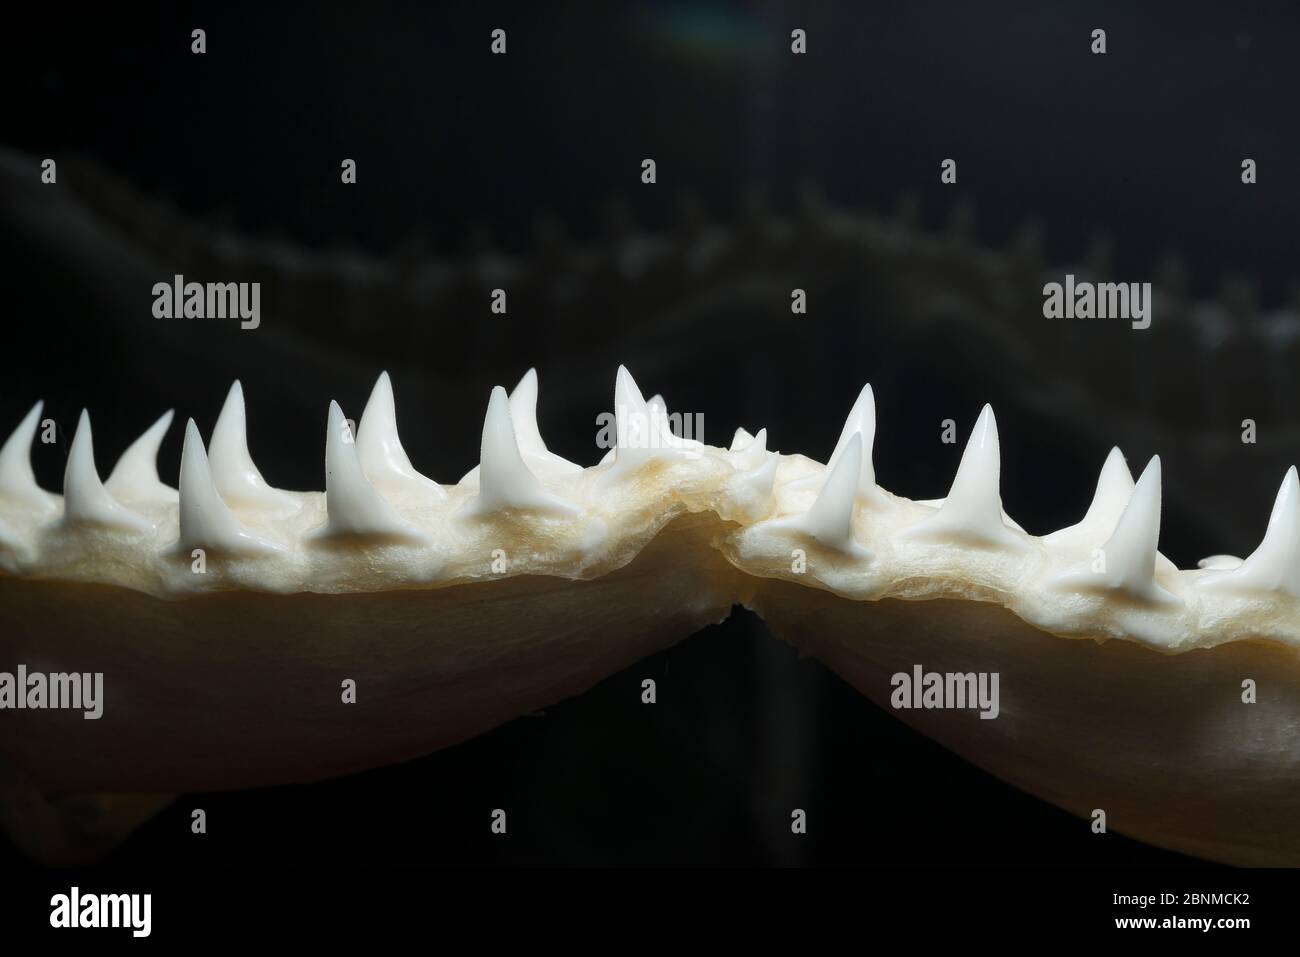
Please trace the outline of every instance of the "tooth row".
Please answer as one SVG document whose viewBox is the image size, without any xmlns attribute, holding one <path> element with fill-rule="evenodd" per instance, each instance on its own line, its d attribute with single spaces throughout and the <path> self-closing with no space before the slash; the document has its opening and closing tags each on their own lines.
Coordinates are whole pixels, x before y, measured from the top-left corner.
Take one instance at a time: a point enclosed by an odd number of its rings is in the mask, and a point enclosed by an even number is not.
<svg viewBox="0 0 1300 957">
<path fill-rule="evenodd" d="M 62 500 L 36 485 L 29 452 L 41 422 L 42 403 L 36 403 L 0 449 L 0 500 L 13 502 L 38 521 L 126 533 L 149 532 L 157 505 L 177 505 L 179 533 L 173 549 L 185 555 L 196 549 L 249 557 L 283 554 L 287 548 L 242 525 L 235 510 L 290 517 L 302 508 L 302 497 L 272 488 L 249 456 L 243 388 L 233 383 L 206 449 L 194 420 L 186 422 L 178 491 L 159 481 L 155 458 L 174 413 L 164 413 L 122 456 L 106 483 L 96 469 L 89 415 L 82 411 L 68 454 Z M 433 503 L 446 501 L 448 492 L 413 467 L 398 437 L 392 385 L 385 372 L 374 387 L 355 434 L 337 402 L 329 405 L 325 451 L 325 522 L 306 534 L 310 541 L 373 540 L 419 547 L 431 544 L 432 535 L 399 514 L 389 497 Z M 855 401 L 825 469 L 795 477 L 783 490 L 817 489 L 809 507 L 794 514 L 772 514 L 777 472 L 783 458 L 767 450 L 767 431 L 738 430 L 727 453 L 735 487 L 762 504 L 753 528 L 806 541 L 862 564 L 876 558 L 855 536 L 855 517 L 866 519 L 898 500 L 876 484 L 872 456 L 876 422 L 874 395 L 868 384 Z M 1049 591 L 1124 596 L 1151 608 L 1182 606 L 1183 600 L 1157 582 L 1157 575 L 1177 571 L 1158 551 L 1161 498 L 1160 459 L 1154 456 L 1135 484 L 1120 451 L 1112 448 L 1102 468 L 1092 501 L 1081 521 L 1037 540 L 1061 552 L 1083 556 L 1076 566 L 1052 574 L 1043 585 Z M 581 516 L 582 506 L 549 489 L 545 481 L 585 471 L 548 450 L 536 425 L 537 375 L 530 369 L 510 395 L 498 385 L 490 394 L 483 429 L 479 466 L 461 480 L 473 492 L 458 510 L 468 521 L 517 511 L 563 521 Z M 922 513 L 895 536 L 901 547 L 938 545 L 1014 556 L 1026 553 L 1034 540 L 1005 515 L 1000 496 L 1000 453 L 996 418 L 986 404 L 972 430 L 947 497 L 936 503 L 908 503 Z M 1195 584 L 1204 592 L 1238 596 L 1274 593 L 1300 598 L 1300 482 L 1293 466 L 1282 483 L 1262 543 L 1243 561 L 1220 555 L 1204 563 Z M 672 463 L 705 447 L 673 433 L 662 396 L 646 400 L 629 372 L 620 365 L 614 386 L 618 438 L 600 482 L 619 482 L 656 460 Z M 0 548 L 17 549 L 23 537 L 10 523 L 0 519 Z"/>
</svg>

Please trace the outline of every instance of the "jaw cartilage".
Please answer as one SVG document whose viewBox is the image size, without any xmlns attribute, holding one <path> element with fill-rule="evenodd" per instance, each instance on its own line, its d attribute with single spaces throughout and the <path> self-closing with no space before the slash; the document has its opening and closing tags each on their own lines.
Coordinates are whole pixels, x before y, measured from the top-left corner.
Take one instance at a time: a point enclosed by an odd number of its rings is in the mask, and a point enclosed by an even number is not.
<svg viewBox="0 0 1300 957">
<path fill-rule="evenodd" d="M 86 414 L 73 438 L 62 497 L 38 488 L 28 458 L 43 408 L 37 403 L 0 450 L 0 649 L 11 658 L 52 657 L 71 670 L 101 669 L 129 708 L 108 709 L 97 744 L 25 714 L 1 753 L 48 790 L 121 791 L 200 790 L 320 779 L 430 752 L 569 695 L 727 615 L 736 603 L 758 611 L 776 634 L 823 660 L 867 696 L 887 707 L 890 675 L 920 662 L 1001 673 L 1003 702 L 996 720 L 967 722 L 969 715 L 917 712 L 899 716 L 1000 777 L 1080 814 L 1105 805 L 1114 828 L 1168 846 L 1235 863 L 1300 863 L 1300 817 L 1293 812 L 1300 757 L 1291 744 L 1300 722 L 1300 486 L 1292 468 L 1279 491 L 1262 544 L 1244 562 L 1220 556 L 1203 568 L 1180 570 L 1159 553 L 1161 468 L 1154 458 L 1135 484 L 1118 448 L 1105 459 L 1092 502 L 1080 522 L 1042 537 L 1026 532 L 1002 509 L 998 428 L 991 407 L 980 412 L 946 499 L 915 502 L 879 486 L 871 456 L 877 424 L 873 391 L 862 388 L 827 463 L 770 449 L 767 429 L 738 430 L 728 449 L 673 434 L 663 397 L 648 399 L 621 366 L 614 386 L 618 439 L 601 463 L 584 468 L 550 453 L 536 425 L 537 375 L 530 369 L 511 394 L 493 388 L 483 423 L 480 464 L 455 484 L 440 484 L 413 466 L 398 437 L 391 382 L 381 375 L 354 435 L 337 402 L 327 407 L 324 493 L 273 488 L 248 456 L 242 387 L 233 386 L 207 449 L 193 420 L 187 421 L 177 491 L 159 482 L 154 461 L 171 413 L 156 421 L 100 483 Z M 360 668 L 367 709 L 347 711 L 331 689 Z M 1256 703 L 1238 703 L 1243 676 L 1269 684 Z M 1173 753 L 1177 770 L 1150 774 Z M 195 716 L 228 714 L 229 725 Z"/>
</svg>

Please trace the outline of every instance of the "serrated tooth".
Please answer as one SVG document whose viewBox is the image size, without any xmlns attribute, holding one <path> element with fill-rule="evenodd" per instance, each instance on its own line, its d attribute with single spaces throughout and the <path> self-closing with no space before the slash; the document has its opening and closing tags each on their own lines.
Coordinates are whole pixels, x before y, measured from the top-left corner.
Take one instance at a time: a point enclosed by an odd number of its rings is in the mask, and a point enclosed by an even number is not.
<svg viewBox="0 0 1300 957">
<path fill-rule="evenodd" d="M 195 549 L 235 555 L 255 556 L 284 552 L 284 547 L 255 535 L 240 524 L 219 494 L 212 477 L 208 456 L 194 419 L 189 419 L 186 425 L 179 474 L 179 536 L 174 550 L 187 556 Z"/>
<path fill-rule="evenodd" d="M 104 487 L 118 500 L 124 502 L 160 502 L 174 505 L 179 499 L 179 492 L 159 480 L 156 463 L 160 445 L 173 420 L 175 410 L 168 410 L 121 455 Z"/>
<path fill-rule="evenodd" d="M 43 402 L 38 400 L 0 448 L 0 498 L 9 498 L 33 512 L 39 520 L 58 512 L 59 502 L 56 496 L 40 488 L 35 479 L 31 464 L 31 451 L 43 408 Z"/>
<path fill-rule="evenodd" d="M 1112 535 L 1100 551 L 1106 570 L 1069 572 L 1048 580 L 1048 587 L 1063 590 L 1082 590 L 1105 589 L 1122 592 L 1133 598 L 1159 605 L 1181 605 L 1182 601 L 1156 583 L 1155 574 L 1157 566 L 1161 500 L 1161 466 L 1159 456 L 1154 456 L 1142 473 Z"/>
<path fill-rule="evenodd" d="M 904 530 L 900 535 L 911 540 L 945 543 L 953 542 L 979 547 L 999 547 L 1019 551 L 1028 547 L 1027 538 L 1009 528 L 1004 521 L 999 489 L 1000 475 L 1000 450 L 996 421 L 991 406 L 985 404 L 965 448 L 948 496 L 935 514 Z"/>
<path fill-rule="evenodd" d="M 1132 496 L 1134 483 L 1125 459 L 1119 447 L 1112 447 L 1101 469 L 1092 501 L 1083 518 L 1077 523 L 1042 537 L 1045 543 L 1058 546 L 1080 546 L 1097 545 L 1105 542 L 1114 531 L 1119 519 Z"/>
<path fill-rule="evenodd" d="M 415 543 L 428 543 L 431 537 L 402 518 L 369 481 L 364 473 L 348 423 L 338 403 L 331 400 L 328 415 L 325 458 L 327 522 L 313 533 L 311 537 L 317 539 L 353 536 L 397 540 Z"/>
<path fill-rule="evenodd" d="M 823 545 L 858 558 L 870 558 L 870 552 L 854 541 L 852 521 L 861 466 L 864 441 L 860 433 L 854 432 L 810 509 L 805 514 L 773 520 L 769 527 L 785 529 L 807 535 Z"/>
<path fill-rule="evenodd" d="M 526 460 L 530 460 L 545 473 L 560 474 L 582 472 L 581 466 L 549 451 L 540 434 L 536 414 L 539 390 L 538 377 L 535 368 L 529 368 L 511 393 L 509 399 L 509 408 L 517 442 L 521 453 Z"/>
<path fill-rule="evenodd" d="M 873 391 L 869 383 L 864 385 L 848 415 L 835 448 L 828 462 L 828 470 L 837 464 L 853 435 L 860 433 L 863 437 L 863 453 L 857 493 L 862 501 L 868 504 L 885 504 L 884 495 L 876 484 L 872 457 L 876 427 L 876 411 Z"/>
<path fill-rule="evenodd" d="M 482 434 L 479 479 L 479 493 L 466 505 L 466 512 L 475 516 L 506 509 L 531 509 L 567 515 L 575 515 L 581 510 L 547 492 L 525 463 L 520 451 L 511 418 L 509 400 L 503 387 L 497 386 L 491 391 Z"/>
<path fill-rule="evenodd" d="M 251 459 L 247 442 L 245 403 L 241 384 L 237 379 L 232 385 L 212 432 L 209 444 L 208 458 L 213 482 L 222 499 L 232 508 L 251 508 L 284 511 L 296 510 L 300 507 L 298 501 L 285 492 L 269 486 Z"/>
<path fill-rule="evenodd" d="M 396 422 L 394 397 L 390 377 L 386 371 L 380 374 L 363 412 L 357 431 L 355 449 L 365 476 L 380 493 L 415 494 L 440 500 L 446 499 L 446 492 L 435 482 L 414 469 L 400 441 Z"/>
<path fill-rule="evenodd" d="M 152 523 L 121 505 L 107 491 L 100 479 L 94 462 L 93 441 L 88 413 L 83 409 L 70 448 L 64 479 L 64 508 L 63 523 L 69 525 L 85 524 L 132 531 L 152 530 Z"/>
<path fill-rule="evenodd" d="M 775 457 L 769 456 L 766 446 L 767 438 L 767 429 L 763 428 L 745 444 L 743 448 L 733 453 L 732 465 L 739 470 L 752 470 L 764 466 L 770 457 L 775 461 Z"/>
<path fill-rule="evenodd" d="M 1237 568 L 1205 576 L 1198 584 L 1201 589 L 1214 592 L 1243 593 L 1279 591 L 1300 598 L 1300 486 L 1296 466 L 1288 468 L 1277 494 L 1264 536 L 1259 546 Z"/>
</svg>

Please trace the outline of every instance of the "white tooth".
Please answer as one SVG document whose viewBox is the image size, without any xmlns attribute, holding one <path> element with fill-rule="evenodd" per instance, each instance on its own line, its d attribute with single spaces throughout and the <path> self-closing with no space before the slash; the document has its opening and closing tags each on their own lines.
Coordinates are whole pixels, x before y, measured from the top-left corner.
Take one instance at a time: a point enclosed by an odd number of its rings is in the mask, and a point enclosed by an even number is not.
<svg viewBox="0 0 1300 957">
<path fill-rule="evenodd" d="M 1134 483 L 1125 459 L 1118 447 L 1112 447 L 1101 470 L 1092 501 L 1084 517 L 1077 523 L 1043 537 L 1043 541 L 1049 545 L 1080 547 L 1100 545 L 1112 534 L 1133 492 Z"/>
<path fill-rule="evenodd" d="M 292 496 L 268 485 L 251 459 L 247 442 L 245 404 L 241 384 L 237 379 L 232 385 L 210 438 L 208 455 L 213 483 L 224 501 L 234 508 L 258 508 L 285 511 L 297 510 L 299 503 Z"/>
<path fill-rule="evenodd" d="M 179 537 L 174 550 L 187 558 L 195 548 L 215 553 L 252 556 L 283 552 L 283 547 L 253 534 L 240 524 L 219 494 L 214 484 L 207 454 L 197 427 L 191 418 L 186 424 L 179 475 Z"/>
<path fill-rule="evenodd" d="M 740 473 L 735 479 L 748 494 L 751 505 L 747 506 L 747 512 L 755 516 L 768 510 L 774 489 L 776 472 L 780 457 L 774 454 L 764 454 L 765 461 L 759 466 Z"/>
<path fill-rule="evenodd" d="M 329 409 L 325 458 L 327 522 L 311 536 L 318 539 L 345 536 L 358 536 L 401 540 L 419 543 L 431 542 L 431 537 L 402 519 L 365 476 L 349 426 L 337 402 L 331 401 Z"/>
<path fill-rule="evenodd" d="M 57 497 L 37 486 L 30 460 L 30 452 L 40 420 L 44 402 L 38 400 L 0 449 L 0 498 L 9 498 L 21 504 L 39 519 L 47 517 L 58 511 L 59 505 Z"/>
<path fill-rule="evenodd" d="M 766 447 L 767 431 L 764 427 L 739 451 L 734 453 L 732 459 L 733 466 L 739 470 L 752 470 L 760 468 L 765 464 L 769 457 Z"/>
<path fill-rule="evenodd" d="M 1300 598 L 1300 486 L 1296 467 L 1292 465 L 1287 472 L 1278 491 L 1262 543 L 1236 569 L 1203 578 L 1199 584 L 1203 590 L 1236 593 L 1279 591 Z"/>
<path fill-rule="evenodd" d="M 534 473 L 542 477 L 549 477 L 575 474 L 583 471 L 583 467 L 549 451 L 541 437 L 537 424 L 536 411 L 538 392 L 538 379 L 535 369 L 529 369 L 509 397 L 510 414 L 520 452 L 525 462 Z M 460 479 L 460 484 L 478 485 L 479 480 L 479 469 L 477 465 Z"/>
<path fill-rule="evenodd" d="M 873 390 L 869 384 L 865 384 L 845 421 L 835 448 L 827 464 L 828 474 L 839 461 L 854 434 L 861 434 L 863 438 L 863 454 L 858 489 L 858 496 L 867 504 L 883 504 L 886 500 L 876 484 L 872 457 L 876 427 L 876 413 Z"/>
<path fill-rule="evenodd" d="M 613 464 L 609 476 L 619 476 L 644 464 L 652 455 L 650 431 L 652 425 L 648 405 L 635 381 L 625 366 L 619 365 L 616 376 L 614 415 L 616 430 Z"/>
<path fill-rule="evenodd" d="M 579 509 L 548 493 L 525 463 L 519 449 L 511 417 L 509 401 L 503 388 L 497 385 L 491 392 L 482 432 L 479 492 L 466 506 L 469 515 L 480 515 L 503 509 L 532 509 L 568 515 L 578 514 Z"/>
<path fill-rule="evenodd" d="M 536 414 L 539 388 L 536 370 L 530 368 L 521 379 L 509 397 L 509 409 L 519 449 L 525 460 L 544 474 L 560 474 L 582 472 L 581 466 L 549 451 L 539 432 Z"/>
<path fill-rule="evenodd" d="M 168 410 L 122 454 L 104 486 L 117 500 L 125 502 L 160 502 L 174 505 L 179 499 L 179 492 L 159 480 L 156 463 L 160 445 L 174 417 L 174 410 Z"/>
<path fill-rule="evenodd" d="M 1197 564 L 1198 568 L 1210 571 L 1226 571 L 1239 568 L 1243 563 L 1243 559 L 1237 556 L 1222 554 L 1217 554 L 1199 560 Z"/>
<path fill-rule="evenodd" d="M 1161 494 L 1161 469 L 1159 456 L 1154 456 L 1136 483 L 1133 493 L 1110 538 L 1100 551 L 1106 570 L 1070 572 L 1049 580 L 1048 587 L 1075 590 L 1109 589 L 1121 592 L 1139 600 L 1162 605 L 1182 605 L 1181 600 L 1158 585 L 1155 580 L 1160 520 Z"/>
<path fill-rule="evenodd" d="M 809 511 L 801 515 L 779 519 L 770 523 L 770 527 L 786 529 L 807 535 L 826 546 L 859 558 L 870 558 L 870 552 L 854 541 L 852 520 L 863 452 L 863 440 L 860 434 L 854 433 Z"/>
<path fill-rule="evenodd" d="M 415 470 L 401 444 L 397 429 L 394 398 L 390 379 L 387 372 L 382 372 L 375 384 L 358 426 L 355 447 L 365 476 L 380 492 L 394 494 L 413 493 L 444 500 L 447 494 L 438 484 Z"/>
<path fill-rule="evenodd" d="M 615 392 L 616 442 L 612 466 L 606 477 L 616 478 L 640 467 L 653 458 L 682 453 L 690 455 L 698 454 L 704 447 L 698 440 L 679 437 L 673 433 L 662 397 L 656 396 L 653 403 L 647 402 L 626 367 L 620 365 L 617 374 Z"/>
<path fill-rule="evenodd" d="M 755 437 L 743 428 L 738 428 L 733 437 L 729 450 L 733 452 L 742 451 Z"/>
<path fill-rule="evenodd" d="M 88 413 L 83 409 L 71 444 L 64 479 L 64 511 L 63 522 L 68 525 L 87 524 L 132 531 L 150 530 L 152 523 L 124 507 L 111 496 L 102 483 L 95 467 L 91 429 Z"/>
<path fill-rule="evenodd" d="M 661 394 L 656 394 L 646 401 L 647 409 L 666 417 L 668 413 L 666 402 Z"/>
<path fill-rule="evenodd" d="M 1027 539 L 1010 528 L 1004 522 L 999 489 L 1000 469 L 1000 452 L 996 421 L 991 406 L 985 404 L 966 446 L 948 496 L 937 512 L 902 532 L 903 537 L 921 541 L 964 544 L 979 547 L 998 547 L 1019 551 L 1028 547 Z"/>
</svg>

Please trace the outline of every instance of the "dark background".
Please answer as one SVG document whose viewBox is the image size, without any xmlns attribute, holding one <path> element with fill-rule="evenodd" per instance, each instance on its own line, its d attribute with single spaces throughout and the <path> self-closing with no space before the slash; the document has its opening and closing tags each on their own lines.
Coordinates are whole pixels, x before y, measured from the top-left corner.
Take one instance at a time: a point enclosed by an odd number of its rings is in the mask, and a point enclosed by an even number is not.
<svg viewBox="0 0 1300 957">
<path fill-rule="evenodd" d="M 254 459 L 275 486 L 320 489 L 327 401 L 357 417 L 379 370 L 393 373 L 405 446 L 419 469 L 449 483 L 473 466 L 488 389 L 539 368 L 542 431 L 554 451 L 592 465 L 596 416 L 608 407 L 618 361 L 675 410 L 704 413 L 707 442 L 725 445 L 735 427 L 769 428 L 769 446 L 825 459 L 862 381 L 874 382 L 880 419 L 874 460 L 883 485 L 915 499 L 943 496 L 962 447 L 939 443 L 940 419 L 955 418 L 963 437 L 986 400 L 1001 419 L 1005 508 L 1035 534 L 1078 520 L 1109 443 L 1121 443 L 1135 471 L 1156 451 L 1165 457 L 1164 551 L 1184 568 L 1211 552 L 1246 553 L 1259 538 L 1282 469 L 1300 449 L 1291 399 L 1300 164 L 1300 18 L 1292 4 L 909 4 L 700 2 L 148 7 L 63 6 L 17 19 L 3 41 L 6 105 L 0 164 L 0 284 L 6 309 L 0 429 L 40 397 L 63 428 L 89 407 L 101 470 L 167 406 L 209 431 L 231 378 L 244 381 Z M 182 798 L 112 856 L 116 861 L 464 863 L 1165 864 L 1183 859 L 1112 834 L 1098 840 L 1084 822 L 1009 789 L 910 731 L 741 613 L 573 699 L 418 762 L 309 786 Z M 1041 316 L 1041 283 L 1069 272 L 1169 285 L 1147 333 L 1112 320 L 1056 325 Z M 177 272 L 199 280 L 262 280 L 263 327 L 151 317 L 151 285 Z M 38 448 L 35 467 L 46 487 L 59 488 L 67 437 L 59 451 Z M 163 479 L 175 483 L 181 431 L 173 427 L 160 457 Z M 208 810 L 210 839 L 188 840 L 189 808 Z M 490 838 L 489 808 L 510 808 L 510 838 Z M 507 317 L 490 314 L 487 291 L 500 284 L 511 294 Z M 809 810 L 808 837 L 789 835 L 789 807 Z M 644 676 L 659 678 L 659 706 L 636 703 Z M 59 160 L 59 186 L 39 185 L 40 158 Z M 1259 449 L 1238 442 L 1244 416 L 1260 422 Z M 790 289 L 808 289 L 809 315 L 790 315 Z M 958 160 L 958 186 L 939 184 L 942 158 Z M 508 55 L 488 54 L 494 27 L 508 30 Z M 342 158 L 358 160 L 358 184 L 339 184 Z M 792 28 L 808 30 L 808 54 L 789 53 Z M 1108 30 L 1108 54 L 1089 53 L 1092 28 Z M 640 184 L 641 158 L 657 159 L 658 183 Z M 1259 162 L 1258 185 L 1239 182 L 1245 156 Z M 207 54 L 190 54 L 192 28 L 207 30 Z"/>
</svg>

